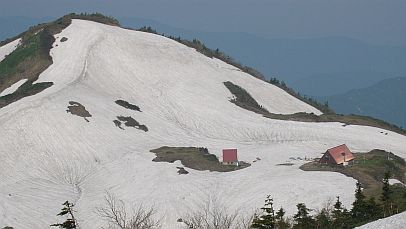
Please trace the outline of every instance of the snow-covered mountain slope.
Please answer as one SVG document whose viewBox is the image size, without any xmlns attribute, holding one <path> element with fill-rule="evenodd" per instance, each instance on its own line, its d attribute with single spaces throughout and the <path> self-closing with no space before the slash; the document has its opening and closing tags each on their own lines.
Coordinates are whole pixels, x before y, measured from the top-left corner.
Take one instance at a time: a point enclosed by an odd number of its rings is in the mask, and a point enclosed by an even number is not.
<svg viewBox="0 0 406 229">
<path fill-rule="evenodd" d="M 54 63 L 40 75 L 38 82 L 55 82 L 52 87 L 0 109 L 0 228 L 8 225 L 17 228 L 47 228 L 49 224 L 58 222 L 56 215 L 65 199 L 76 203 L 76 215 L 82 228 L 99 228 L 104 225 L 94 211 L 102 202 L 106 191 L 113 193 L 128 203 L 140 203 L 157 206 L 163 219 L 164 228 L 178 228 L 182 225 L 175 221 L 209 196 L 213 195 L 232 208 L 243 208 L 247 213 L 262 205 L 266 195 L 271 194 L 277 206 L 283 205 L 289 213 L 294 213 L 297 202 L 305 202 L 309 208 L 319 208 L 325 202 L 338 196 L 348 206 L 353 200 L 355 180 L 336 173 L 320 172 L 304 172 L 297 168 L 305 162 L 291 158 L 316 158 L 328 148 L 345 143 L 354 151 L 365 152 L 375 148 L 384 149 L 406 158 L 406 137 L 392 132 L 384 136 L 381 129 L 361 126 L 344 126 L 339 123 L 307 123 L 266 119 L 258 114 L 242 109 L 229 101 L 232 95 L 222 82 L 230 81 L 244 88 L 263 106 L 271 112 L 287 114 L 298 112 L 310 112 L 321 114 L 318 110 L 300 101 L 278 88 L 244 73 L 234 67 L 215 59 L 211 59 L 190 48 L 169 39 L 152 34 L 133 31 L 82 20 L 73 20 L 72 24 L 56 36 L 56 41 L 51 52 Z M 173 164 L 152 162 L 155 155 L 148 151 L 163 146 L 197 146 L 206 147 L 220 158 L 222 148 L 238 148 L 238 159 L 249 162 L 262 158 L 247 169 L 226 173 L 189 170 L 189 175 L 177 175 L 178 161 Z M 148 127 L 148 132 L 129 127 L 117 128 L 113 122 L 119 115 L 130 116 Z M 66 111 L 70 101 L 80 102 L 92 116 L 87 121 Z M 142 112 L 126 109 L 114 103 L 118 98 L 140 106 Z M 294 166 L 276 166 L 287 161 L 293 162 Z M 63 37 L 69 38 L 64 42 L 59 41 Z"/>
</svg>

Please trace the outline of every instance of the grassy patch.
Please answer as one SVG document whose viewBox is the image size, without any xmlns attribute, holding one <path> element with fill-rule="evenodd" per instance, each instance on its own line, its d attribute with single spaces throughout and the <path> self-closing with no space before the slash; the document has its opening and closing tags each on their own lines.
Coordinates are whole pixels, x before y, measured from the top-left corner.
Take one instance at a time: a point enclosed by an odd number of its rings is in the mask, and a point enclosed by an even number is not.
<svg viewBox="0 0 406 229">
<path fill-rule="evenodd" d="M 328 171 L 341 173 L 357 180 L 363 185 L 365 195 L 369 197 L 374 197 L 378 200 L 380 196 L 382 185 L 382 180 L 386 171 L 390 171 L 392 177 L 404 183 L 406 179 L 405 175 L 406 171 L 406 163 L 403 159 L 391 153 L 380 150 L 373 150 L 367 153 L 354 153 L 355 158 L 353 164 L 345 167 L 322 164 L 315 161 L 302 165 L 300 168 L 305 171 Z M 403 193 L 406 193 L 406 188 L 402 187 L 396 187 L 392 186 L 392 188 L 398 192 L 397 198 L 403 198 Z M 404 209 L 406 211 L 406 204 Z"/>
<path fill-rule="evenodd" d="M 259 113 L 269 113 L 267 110 L 257 103 L 257 102 L 246 90 L 239 86 L 232 83 L 232 82 L 228 81 L 223 83 L 235 97 L 235 98 L 231 99 L 231 102 L 245 109 Z"/>
<path fill-rule="evenodd" d="M 153 159 L 153 161 L 158 162 L 167 162 L 172 163 L 178 160 L 180 160 L 183 165 L 188 168 L 203 171 L 205 170 L 223 172 L 228 172 L 237 170 L 245 168 L 250 166 L 250 164 L 244 162 L 240 163 L 240 166 L 228 165 L 223 165 L 214 154 L 210 154 L 206 148 L 186 147 L 169 147 L 165 146 L 150 151 L 156 154 L 156 158 Z"/>
<path fill-rule="evenodd" d="M 129 109 L 141 112 L 140 108 L 139 107 L 124 100 L 116 100 L 115 103 L 127 109 Z"/>
</svg>

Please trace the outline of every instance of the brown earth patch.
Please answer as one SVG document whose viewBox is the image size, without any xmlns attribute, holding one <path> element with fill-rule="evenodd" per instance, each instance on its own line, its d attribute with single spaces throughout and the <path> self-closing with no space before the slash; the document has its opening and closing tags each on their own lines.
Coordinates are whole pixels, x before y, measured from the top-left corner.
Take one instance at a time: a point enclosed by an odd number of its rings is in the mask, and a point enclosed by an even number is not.
<svg viewBox="0 0 406 229">
<path fill-rule="evenodd" d="M 229 172 L 246 168 L 250 166 L 250 164 L 245 162 L 240 162 L 240 166 L 230 165 L 223 165 L 214 154 L 210 154 L 206 148 L 188 147 L 169 147 L 165 146 L 149 151 L 156 154 L 156 158 L 153 159 L 154 162 L 167 162 L 172 163 L 178 160 L 180 160 L 183 165 L 188 168 L 197 170 L 202 171 L 207 170 L 211 171 L 224 172 Z"/>
<path fill-rule="evenodd" d="M 67 112 L 77 116 L 82 117 L 88 122 L 89 122 L 88 117 L 92 117 L 92 116 L 86 109 L 83 105 L 77 102 L 71 101 L 69 101 L 70 106 L 68 106 L 68 110 L 65 111 Z"/>
</svg>

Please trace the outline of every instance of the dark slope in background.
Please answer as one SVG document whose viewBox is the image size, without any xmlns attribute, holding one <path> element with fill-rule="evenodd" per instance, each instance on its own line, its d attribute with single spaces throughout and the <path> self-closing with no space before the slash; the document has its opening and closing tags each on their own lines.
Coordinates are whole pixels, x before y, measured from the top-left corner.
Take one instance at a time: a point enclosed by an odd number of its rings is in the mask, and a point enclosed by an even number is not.
<svg viewBox="0 0 406 229">
<path fill-rule="evenodd" d="M 391 112 L 392 108 L 389 103 L 401 105 L 404 98 L 399 97 L 395 100 L 388 90 L 394 90 L 390 87 L 381 88 L 380 97 L 383 101 L 390 101 L 377 104 L 370 94 L 356 101 L 348 101 L 349 93 L 354 99 L 354 91 L 360 91 L 361 94 L 370 92 L 366 89 L 356 90 L 362 88 L 372 88 L 379 87 L 381 81 L 387 79 L 406 76 L 406 47 L 382 45 L 373 45 L 358 40 L 342 37 L 334 37 L 307 39 L 269 39 L 255 36 L 251 34 L 243 33 L 211 32 L 192 31 L 173 27 L 151 20 L 139 18 L 118 18 L 124 27 L 139 28 L 143 26 L 151 26 L 161 33 L 168 35 L 190 39 L 197 38 L 213 49 L 218 48 L 248 66 L 254 67 L 263 73 L 267 77 L 275 77 L 286 82 L 291 87 L 303 94 L 311 96 L 316 96 L 323 102 L 328 99 L 330 106 L 339 113 L 352 113 L 372 116 L 405 127 L 404 119 L 406 111 L 401 109 Z M 50 18 L 44 18 L 36 19 L 24 17 L 0 17 L 0 40 L 13 36 L 27 29 L 31 25 L 42 22 L 50 21 Z M 353 107 L 363 107 L 362 114 Z M 375 107 L 376 110 L 389 112 L 377 112 L 368 107 Z"/>
<path fill-rule="evenodd" d="M 372 86 L 366 88 L 353 90 L 346 93 L 320 98 L 322 100 L 328 100 L 330 105 L 337 113 L 352 114 L 367 115 L 390 122 L 402 127 L 406 127 L 406 78 L 397 77 L 399 78 L 394 78 L 383 80 Z"/>
</svg>

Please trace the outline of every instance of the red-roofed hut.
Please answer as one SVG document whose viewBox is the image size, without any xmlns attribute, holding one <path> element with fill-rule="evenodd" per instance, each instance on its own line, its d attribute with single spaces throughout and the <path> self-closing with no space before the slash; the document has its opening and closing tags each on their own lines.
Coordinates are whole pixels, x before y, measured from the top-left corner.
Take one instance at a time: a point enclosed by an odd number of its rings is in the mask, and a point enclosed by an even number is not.
<svg viewBox="0 0 406 229">
<path fill-rule="evenodd" d="M 238 166 L 239 165 L 237 155 L 237 149 L 223 149 L 223 164 L 230 165 L 234 165 Z"/>
<path fill-rule="evenodd" d="M 345 144 L 332 148 L 327 150 L 322 157 L 319 162 L 322 163 L 338 165 L 346 165 L 354 159 L 354 155 L 353 154 Z"/>
</svg>

